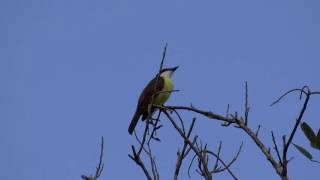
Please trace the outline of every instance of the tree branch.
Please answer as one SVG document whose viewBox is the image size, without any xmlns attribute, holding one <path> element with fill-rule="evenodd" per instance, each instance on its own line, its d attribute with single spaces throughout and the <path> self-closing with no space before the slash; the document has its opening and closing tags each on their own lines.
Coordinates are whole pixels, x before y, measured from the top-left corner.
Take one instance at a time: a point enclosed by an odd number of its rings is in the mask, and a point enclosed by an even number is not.
<svg viewBox="0 0 320 180">
<path fill-rule="evenodd" d="M 100 156 L 98 166 L 96 167 L 96 171 L 94 176 L 90 175 L 91 176 L 82 175 L 81 178 L 85 180 L 97 180 L 101 175 L 103 171 L 104 165 L 103 160 L 104 144 L 104 140 L 103 135 L 101 139 L 100 152 Z"/>
</svg>

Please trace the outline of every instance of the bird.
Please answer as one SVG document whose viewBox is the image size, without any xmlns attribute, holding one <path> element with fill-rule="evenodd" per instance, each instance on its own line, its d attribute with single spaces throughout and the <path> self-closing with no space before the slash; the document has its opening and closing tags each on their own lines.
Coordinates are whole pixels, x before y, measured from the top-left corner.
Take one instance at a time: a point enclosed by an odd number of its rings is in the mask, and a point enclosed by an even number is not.
<svg viewBox="0 0 320 180">
<path fill-rule="evenodd" d="M 174 73 L 178 67 L 178 66 L 175 67 L 162 69 L 147 85 L 143 90 L 139 98 L 136 109 L 128 129 L 129 134 L 132 134 L 141 116 L 142 116 L 142 120 L 143 120 L 147 119 L 149 115 L 149 111 L 152 116 L 153 112 L 157 109 L 153 108 L 149 109 L 149 108 L 152 102 L 155 105 L 162 105 L 167 101 L 170 96 L 170 95 L 174 88 L 174 86 L 173 82 L 171 78 Z"/>
</svg>

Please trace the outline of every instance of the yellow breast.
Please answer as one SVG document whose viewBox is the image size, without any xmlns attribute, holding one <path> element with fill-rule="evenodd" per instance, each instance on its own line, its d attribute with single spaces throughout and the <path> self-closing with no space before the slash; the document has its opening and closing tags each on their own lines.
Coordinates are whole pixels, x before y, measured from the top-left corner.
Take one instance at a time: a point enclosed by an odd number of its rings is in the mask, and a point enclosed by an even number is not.
<svg viewBox="0 0 320 180">
<path fill-rule="evenodd" d="M 163 105 L 167 100 L 170 96 L 171 92 L 172 91 L 174 87 L 173 83 L 171 79 L 167 77 L 162 77 L 164 80 L 164 88 L 160 91 L 158 95 L 156 95 L 153 103 L 157 105 Z"/>
</svg>

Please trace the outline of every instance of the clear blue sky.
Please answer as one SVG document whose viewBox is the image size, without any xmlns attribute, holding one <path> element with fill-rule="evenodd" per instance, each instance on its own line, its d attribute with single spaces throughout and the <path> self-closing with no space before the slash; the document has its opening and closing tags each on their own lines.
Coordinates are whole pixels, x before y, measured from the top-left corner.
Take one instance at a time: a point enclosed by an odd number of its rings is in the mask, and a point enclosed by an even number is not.
<svg viewBox="0 0 320 180">
<path fill-rule="evenodd" d="M 268 106 L 275 98 L 288 89 L 308 85 L 314 90 L 320 90 L 320 2 L 315 0 L 268 0 L 264 1 L 250 0 L 205 0 L 201 1 L 171 0 L 135 0 L 0 0 L 0 170 L 0 180 L 49 180 L 64 179 L 69 180 L 80 179 L 80 175 L 94 172 L 98 157 L 98 150 L 101 136 L 105 136 L 105 169 L 101 179 L 144 179 L 143 173 L 127 156 L 135 139 L 126 132 L 140 92 L 157 71 L 161 57 L 162 49 L 166 42 L 169 43 L 166 66 L 180 66 L 174 77 L 176 88 L 181 91 L 173 95 L 167 104 L 182 105 L 192 104 L 200 108 L 223 114 L 229 102 L 232 111 L 243 111 L 244 80 L 248 80 L 251 110 L 249 126 L 255 128 L 261 123 L 261 137 L 267 145 L 271 146 L 270 130 L 274 130 L 280 143 L 281 135 L 290 131 L 301 104 L 297 99 L 298 95 L 291 95 L 275 107 Z M 232 127 L 224 128 L 217 123 L 196 115 L 198 119 L 195 131 L 203 136 L 202 140 L 208 143 L 210 148 L 216 149 L 220 140 L 224 141 L 222 154 L 225 159 L 230 159 L 240 143 L 244 140 L 244 148 L 239 160 L 232 169 L 240 179 L 278 179 L 274 171 L 251 140 L 241 131 Z M 154 145 L 162 179 L 171 179 L 175 162 L 177 144 L 181 145 L 180 138 L 164 118 L 160 135 L 162 143 Z M 313 179 L 320 176 L 319 166 L 310 163 L 293 148 L 289 153 L 296 158 L 290 163 L 289 174 L 292 179 Z M 313 126 L 320 127 L 320 97 L 313 97 L 304 119 Z M 307 145 L 306 140 L 299 130 L 295 140 L 298 144 Z M 228 174 L 219 174 L 216 179 L 231 180 Z M 200 179 L 196 172 L 192 171 L 192 179 Z M 184 120 L 189 121 L 193 116 L 187 113 Z M 312 151 L 316 159 L 320 159 L 319 152 Z M 186 179 L 186 172 L 183 170 L 181 178 Z"/>
</svg>

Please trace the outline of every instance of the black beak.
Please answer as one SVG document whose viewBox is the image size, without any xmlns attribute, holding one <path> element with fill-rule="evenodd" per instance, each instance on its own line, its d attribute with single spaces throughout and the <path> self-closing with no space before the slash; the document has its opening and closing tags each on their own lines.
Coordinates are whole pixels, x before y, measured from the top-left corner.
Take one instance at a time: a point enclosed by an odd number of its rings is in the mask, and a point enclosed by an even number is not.
<svg viewBox="0 0 320 180">
<path fill-rule="evenodd" d="M 173 67 L 172 70 L 174 73 L 176 70 L 176 68 L 177 70 L 179 66 L 175 66 L 177 67 Z"/>
</svg>

